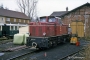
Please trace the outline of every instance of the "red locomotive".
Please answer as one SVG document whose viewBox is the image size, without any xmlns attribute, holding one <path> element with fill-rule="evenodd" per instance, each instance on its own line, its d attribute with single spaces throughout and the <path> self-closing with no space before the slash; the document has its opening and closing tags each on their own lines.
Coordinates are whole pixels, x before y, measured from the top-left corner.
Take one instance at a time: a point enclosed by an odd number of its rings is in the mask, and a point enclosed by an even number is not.
<svg viewBox="0 0 90 60">
<path fill-rule="evenodd" d="M 27 44 L 25 45 L 29 46 L 33 46 L 37 48 L 48 48 L 54 46 L 55 46 L 60 43 L 63 42 L 69 41 L 70 39 L 70 32 L 71 32 L 69 28 L 68 29 L 68 25 L 66 25 L 62 24 L 62 23 L 61 19 L 53 16 L 43 16 L 45 17 L 40 17 L 40 20 L 37 22 L 30 22 L 29 25 L 29 29 L 30 37 L 27 37 Z"/>
</svg>

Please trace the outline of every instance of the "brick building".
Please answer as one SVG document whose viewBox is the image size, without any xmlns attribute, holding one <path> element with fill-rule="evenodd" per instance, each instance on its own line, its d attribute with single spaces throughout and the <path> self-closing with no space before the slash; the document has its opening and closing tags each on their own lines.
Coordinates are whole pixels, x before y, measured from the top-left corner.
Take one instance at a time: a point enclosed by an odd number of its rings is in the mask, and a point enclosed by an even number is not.
<svg viewBox="0 0 90 60">
<path fill-rule="evenodd" d="M 87 37 L 88 36 L 90 36 L 90 31 L 89 33 L 90 29 L 90 3 L 85 3 L 87 4 L 84 4 L 70 11 L 65 12 L 64 14 L 59 14 L 55 16 L 61 17 L 62 20 L 64 24 L 69 24 L 73 21 L 79 21 L 83 22 L 86 27 L 85 28 Z M 52 15 L 54 13 L 50 14 Z M 54 16 L 55 15 L 53 15 L 53 16 Z"/>
</svg>

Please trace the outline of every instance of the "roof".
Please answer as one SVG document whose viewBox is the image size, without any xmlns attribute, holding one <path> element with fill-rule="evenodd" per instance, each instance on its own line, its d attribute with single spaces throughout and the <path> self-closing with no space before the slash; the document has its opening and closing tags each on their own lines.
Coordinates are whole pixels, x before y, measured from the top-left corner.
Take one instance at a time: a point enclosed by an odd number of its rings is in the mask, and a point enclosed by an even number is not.
<svg viewBox="0 0 90 60">
<path fill-rule="evenodd" d="M 55 16 L 60 17 L 64 14 L 68 12 L 69 11 L 55 11 L 57 12 L 53 12 L 50 16 Z"/>
<path fill-rule="evenodd" d="M 70 13 L 83 7 L 84 6 L 89 6 L 90 8 L 90 2 L 89 4 L 88 2 L 84 4 L 68 12 L 60 16 L 62 16 L 62 17 Z"/>
<path fill-rule="evenodd" d="M 28 17 L 23 13 L 15 11 L 8 10 L 6 9 L 0 8 L 0 16 L 4 16 L 17 18 L 24 19 L 29 19 L 29 17 Z"/>
<path fill-rule="evenodd" d="M 54 16 L 42 16 L 39 18 L 51 17 L 56 17 Z"/>
</svg>

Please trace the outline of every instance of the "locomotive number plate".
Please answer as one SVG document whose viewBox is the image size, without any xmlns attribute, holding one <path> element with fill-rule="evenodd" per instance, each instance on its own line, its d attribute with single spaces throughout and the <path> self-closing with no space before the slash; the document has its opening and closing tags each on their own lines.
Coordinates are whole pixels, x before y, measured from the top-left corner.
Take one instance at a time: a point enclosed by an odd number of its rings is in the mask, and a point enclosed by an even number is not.
<svg viewBox="0 0 90 60">
<path fill-rule="evenodd" d="M 36 39 L 32 39 L 30 40 L 34 40 Z"/>
</svg>

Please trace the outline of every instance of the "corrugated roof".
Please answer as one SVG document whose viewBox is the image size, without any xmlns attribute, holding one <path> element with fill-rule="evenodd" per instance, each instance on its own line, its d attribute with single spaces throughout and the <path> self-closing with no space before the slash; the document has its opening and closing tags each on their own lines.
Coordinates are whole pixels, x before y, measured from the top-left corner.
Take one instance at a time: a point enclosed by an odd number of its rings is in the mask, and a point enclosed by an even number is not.
<svg viewBox="0 0 90 60">
<path fill-rule="evenodd" d="M 57 12 L 53 12 L 50 16 L 55 16 L 59 17 L 68 12 L 69 11 L 55 11 Z"/>
<path fill-rule="evenodd" d="M 0 16 L 4 16 L 17 18 L 25 19 L 29 19 L 29 17 L 28 17 L 23 13 L 15 11 L 8 10 L 6 9 L 0 8 Z"/>
</svg>

